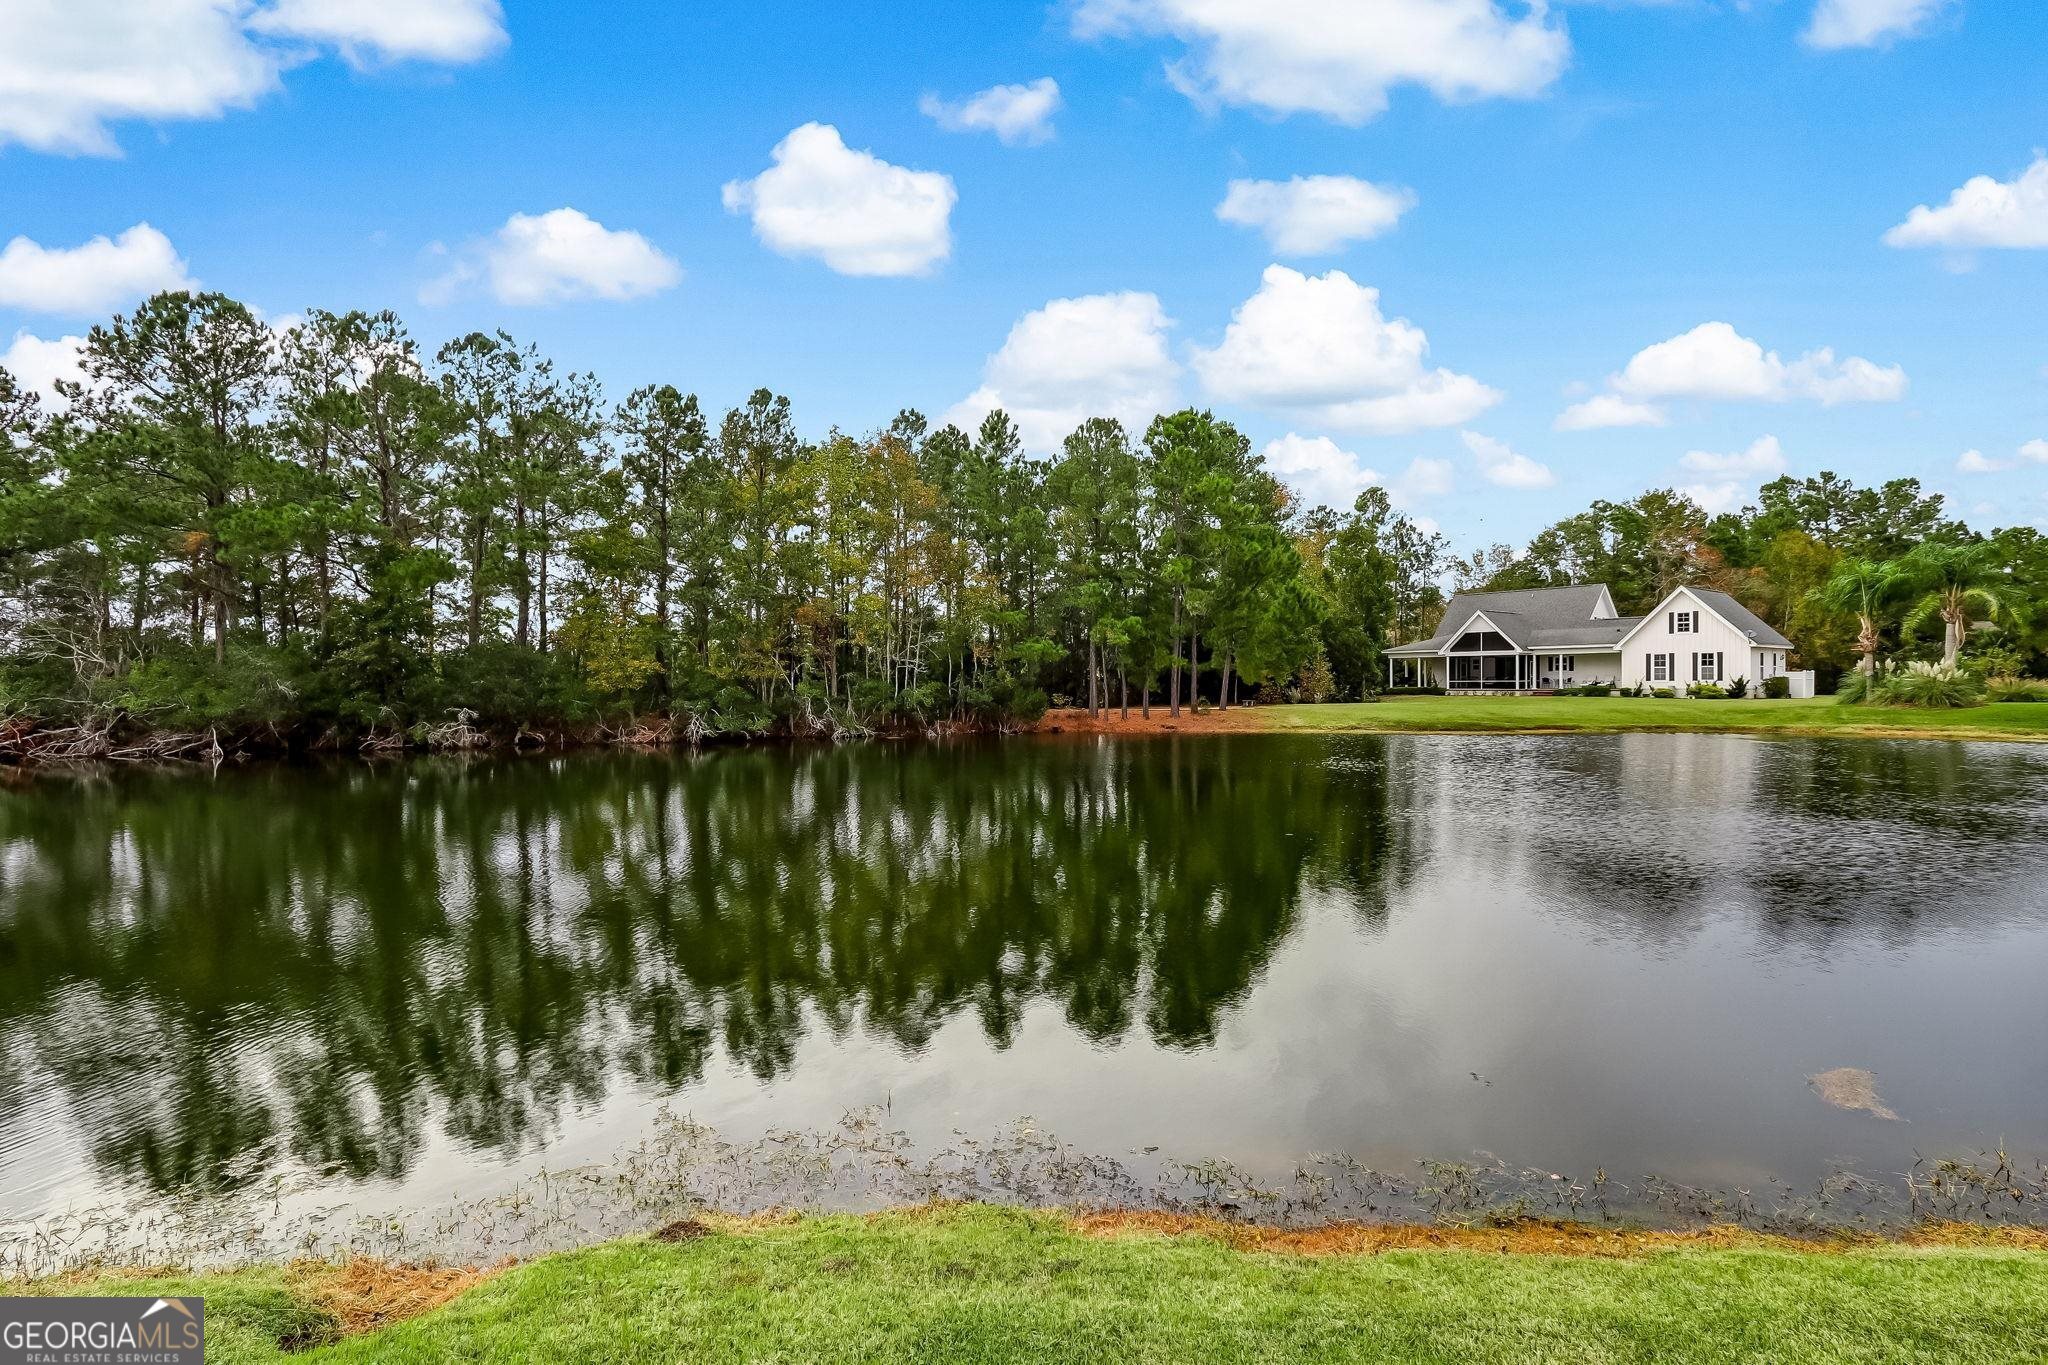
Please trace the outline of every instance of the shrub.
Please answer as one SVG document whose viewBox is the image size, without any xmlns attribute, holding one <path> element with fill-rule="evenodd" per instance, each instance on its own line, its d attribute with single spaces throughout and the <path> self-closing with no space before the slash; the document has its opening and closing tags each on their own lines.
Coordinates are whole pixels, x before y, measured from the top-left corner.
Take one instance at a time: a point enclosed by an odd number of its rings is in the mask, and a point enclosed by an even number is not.
<svg viewBox="0 0 2048 1365">
<path fill-rule="evenodd" d="M 1724 688 L 1714 683 L 1707 682 L 1694 684 L 1689 688 L 1688 695 L 1697 699 L 1725 699 L 1730 695 Z"/>
<path fill-rule="evenodd" d="M 1615 689 L 1614 684 L 1606 682 L 1593 682 L 1577 686 L 1560 689 L 1559 695 L 1592 697 L 1603 697 L 1613 695 Z"/>
<path fill-rule="evenodd" d="M 2034 679 L 2012 676 L 1999 676 L 1986 679 L 1985 684 L 1987 699 L 2000 702 L 2048 702 L 2048 680 Z"/>
<path fill-rule="evenodd" d="M 1735 699 L 1745 698 L 1748 694 L 1750 686 L 1749 681 L 1745 676 L 1734 678 L 1727 686 L 1726 691 L 1728 697 Z"/>
<path fill-rule="evenodd" d="M 1298 681 L 1300 700 L 1311 703 L 1325 703 L 1336 695 L 1337 685 L 1332 668 L 1325 652 L 1319 649 L 1313 657 L 1301 668 Z"/>
<path fill-rule="evenodd" d="M 561 653 L 544 653 L 512 642 L 491 640 L 469 648 L 448 651 L 440 657 L 441 684 L 439 704 L 426 713 L 434 720 L 459 708 L 473 712 L 477 728 L 509 735 L 522 729 L 566 727 L 589 722 L 595 716 L 578 668 Z"/>
<path fill-rule="evenodd" d="M 1890 705 L 1935 709 L 1968 707 L 1982 704 L 1984 697 L 1982 683 L 1959 668 L 1931 663 L 1913 662 L 1883 678 L 1872 690 L 1874 698 Z"/>
<path fill-rule="evenodd" d="M 1656 698 L 1665 699 L 1675 698 L 1678 694 L 1674 688 L 1666 687 L 1652 689 L 1650 695 Z"/>
<path fill-rule="evenodd" d="M 1871 699 L 1873 690 L 1871 676 L 1857 669 L 1842 675 L 1838 681 L 1834 695 L 1839 704 L 1857 704 Z"/>
<path fill-rule="evenodd" d="M 113 701 L 123 710 L 153 728 L 176 730 L 284 728 L 292 725 L 301 713 L 301 700 L 310 665 L 298 649 L 233 640 L 222 663 L 216 664 L 210 648 L 173 647 L 134 666 L 113 687 Z"/>
<path fill-rule="evenodd" d="M 1968 646 L 1961 665 L 1973 674 L 1986 680 L 2019 680 L 2026 663 L 2023 653 L 2008 643 L 1987 644 L 1974 640 Z"/>
<path fill-rule="evenodd" d="M 1447 695 L 1447 689 L 1441 686 L 1431 685 L 1403 685 L 1384 689 L 1378 695 L 1391 697 L 1400 696 L 1440 696 Z"/>
<path fill-rule="evenodd" d="M 1790 678 L 1783 675 L 1763 679 L 1762 690 L 1763 696 L 1768 699 L 1788 699 L 1790 695 Z"/>
</svg>

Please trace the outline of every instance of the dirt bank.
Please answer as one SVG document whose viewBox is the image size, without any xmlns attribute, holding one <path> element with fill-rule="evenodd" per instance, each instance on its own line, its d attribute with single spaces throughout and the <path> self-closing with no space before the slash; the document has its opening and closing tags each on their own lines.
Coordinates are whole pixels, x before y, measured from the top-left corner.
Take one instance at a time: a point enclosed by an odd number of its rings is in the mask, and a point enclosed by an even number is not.
<svg viewBox="0 0 2048 1365">
<path fill-rule="evenodd" d="M 1091 716 L 1084 707 L 1049 711 L 1033 729 L 1038 733 L 1103 734 L 1238 733 L 1260 731 L 1271 727 L 1263 722 L 1256 707 L 1239 705 L 1227 711 L 1213 708 L 1200 714 L 1186 707 L 1178 717 L 1172 716 L 1164 705 L 1155 705 L 1148 719 L 1135 706 L 1125 720 L 1115 708 L 1105 710 L 1098 716 Z"/>
</svg>

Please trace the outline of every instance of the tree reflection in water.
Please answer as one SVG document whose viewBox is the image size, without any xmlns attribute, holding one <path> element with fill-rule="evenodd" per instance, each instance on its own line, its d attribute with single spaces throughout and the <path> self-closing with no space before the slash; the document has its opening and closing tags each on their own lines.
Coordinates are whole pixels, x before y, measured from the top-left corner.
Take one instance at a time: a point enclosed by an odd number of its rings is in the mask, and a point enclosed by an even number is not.
<svg viewBox="0 0 2048 1365">
<path fill-rule="evenodd" d="M 1204 1048 L 1294 923 L 1309 878 L 1340 882 L 1367 915 L 1383 909 L 1376 887 L 1398 854 L 1384 761 L 1330 763 L 1298 744 L 1018 742 L 799 749 L 268 768 L 219 774 L 100 772 L 38 778 L 0 800 L 0 1111 L 22 1117 L 58 1107 L 106 1178 L 160 1190 L 215 1187 L 267 1142 L 318 1169 L 352 1177 L 400 1176 L 437 1131 L 479 1152 L 507 1154 L 540 1142 L 568 1108 L 596 1103 L 619 1081 L 684 1092 L 720 1049 L 766 1081 L 788 1070 L 805 1030 L 868 1031 L 915 1052 L 948 1020 L 969 1012 L 998 1046 L 1011 1042 L 1028 1005 L 1054 1001 L 1076 1034 L 1107 1044 L 1138 1030 L 1168 1048 Z"/>
</svg>

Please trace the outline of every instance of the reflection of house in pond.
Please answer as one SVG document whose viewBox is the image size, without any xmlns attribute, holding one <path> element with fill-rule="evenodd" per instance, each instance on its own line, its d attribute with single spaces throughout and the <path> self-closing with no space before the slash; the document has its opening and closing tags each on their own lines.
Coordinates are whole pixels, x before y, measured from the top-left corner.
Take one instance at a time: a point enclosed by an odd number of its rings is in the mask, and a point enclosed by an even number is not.
<svg viewBox="0 0 2048 1365">
<path fill-rule="evenodd" d="M 1751 838 L 1740 833 L 1751 820 L 1766 743 L 1732 735 L 1631 733 L 1593 738 L 1557 736 L 1413 736 L 1393 740 L 1397 764 L 1418 774 L 1414 797 L 1429 813 L 1418 832 L 1435 862 L 1483 873 L 1494 894 L 1518 896 L 1531 889 L 1566 902 L 1592 900 L 1610 906 L 1639 901 L 1661 912 L 1694 900 L 1748 899 L 1742 884 L 1771 877 L 1773 869 L 1751 869 Z M 1696 856 L 1701 849 L 1720 849 L 1713 859 Z"/>
</svg>

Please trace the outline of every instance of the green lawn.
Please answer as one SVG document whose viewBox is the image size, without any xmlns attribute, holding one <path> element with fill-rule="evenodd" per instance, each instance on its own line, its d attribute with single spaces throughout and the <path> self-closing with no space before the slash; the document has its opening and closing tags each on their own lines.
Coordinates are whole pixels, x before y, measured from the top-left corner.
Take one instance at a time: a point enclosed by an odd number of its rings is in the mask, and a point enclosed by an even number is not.
<svg viewBox="0 0 2048 1365">
<path fill-rule="evenodd" d="M 1704 700 L 1613 697 L 1413 696 L 1389 698 L 1378 703 L 1276 706 L 1259 710 L 1263 728 L 1289 730 L 1424 731 L 1580 731 L 1601 733 L 1651 731 L 1934 735 L 1963 738 L 2048 738 L 2048 703 L 1996 703 L 1956 711 L 1839 705 L 1831 698 L 1800 700 Z"/>
<path fill-rule="evenodd" d="M 1754 1250 L 1673 1250 L 1625 1260 L 1441 1251 L 1314 1257 L 1239 1252 L 1199 1237 L 1083 1237 L 1053 1215 L 983 1207 L 880 1216 L 813 1218 L 667 1245 L 636 1239 L 545 1259 L 505 1273 L 444 1307 L 394 1327 L 284 1357 L 278 1338 L 319 1336 L 320 1314 L 295 1297 L 289 1273 L 264 1269 L 205 1279 L 101 1280 L 95 1292 L 204 1294 L 211 1361 L 758 1361 L 1289 1361 L 1828 1362 L 2040 1360 L 2048 1347 L 2048 1252 L 1876 1248 L 1839 1254 Z"/>
</svg>

